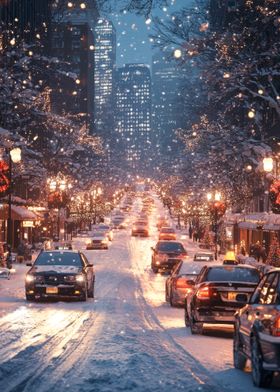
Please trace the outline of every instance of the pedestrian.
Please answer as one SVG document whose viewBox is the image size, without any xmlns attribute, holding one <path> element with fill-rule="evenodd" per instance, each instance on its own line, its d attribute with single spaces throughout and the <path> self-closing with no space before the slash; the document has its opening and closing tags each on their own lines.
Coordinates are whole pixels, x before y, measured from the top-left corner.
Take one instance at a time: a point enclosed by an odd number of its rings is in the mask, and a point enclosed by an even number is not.
<svg viewBox="0 0 280 392">
<path fill-rule="evenodd" d="M 21 241 L 19 245 L 18 244 L 17 253 L 17 261 L 20 263 L 22 263 L 24 260 L 26 250 L 25 249 L 25 244 Z"/>
<path fill-rule="evenodd" d="M 189 227 L 189 239 L 192 239 L 193 231 L 193 229 L 191 225 Z"/>
<path fill-rule="evenodd" d="M 193 234 L 193 241 L 196 242 L 198 241 L 198 232 L 195 230 Z"/>
</svg>

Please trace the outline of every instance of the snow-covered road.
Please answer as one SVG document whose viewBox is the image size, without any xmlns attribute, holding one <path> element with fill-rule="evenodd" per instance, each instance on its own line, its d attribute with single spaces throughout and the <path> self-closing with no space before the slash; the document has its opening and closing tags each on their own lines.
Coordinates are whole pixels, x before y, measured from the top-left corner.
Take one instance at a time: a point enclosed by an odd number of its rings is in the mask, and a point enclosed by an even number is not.
<svg viewBox="0 0 280 392">
<path fill-rule="evenodd" d="M 173 309 L 164 302 L 164 276 L 153 274 L 150 270 L 150 246 L 154 245 L 157 235 L 155 227 L 149 239 L 131 238 L 129 229 L 117 232 L 109 251 L 84 251 L 89 259 L 94 262 L 96 271 L 96 298 L 85 303 L 79 302 L 65 302 L 27 303 L 24 298 L 24 273 L 28 267 L 17 265 L 17 271 L 10 281 L 0 281 L 0 306 L 2 318 L 0 318 L 0 392 L 71 391 L 95 391 L 99 392 L 130 391 L 144 392 L 195 391 L 209 391 L 213 392 L 232 391 L 248 392 L 258 390 L 253 388 L 250 375 L 234 370 L 232 364 L 232 342 L 230 329 L 210 330 L 203 336 L 191 336 L 184 326 L 182 309 Z M 75 241 L 76 247 L 85 249 L 86 237 Z M 184 240 L 191 254 L 194 249 L 188 241 Z"/>
</svg>

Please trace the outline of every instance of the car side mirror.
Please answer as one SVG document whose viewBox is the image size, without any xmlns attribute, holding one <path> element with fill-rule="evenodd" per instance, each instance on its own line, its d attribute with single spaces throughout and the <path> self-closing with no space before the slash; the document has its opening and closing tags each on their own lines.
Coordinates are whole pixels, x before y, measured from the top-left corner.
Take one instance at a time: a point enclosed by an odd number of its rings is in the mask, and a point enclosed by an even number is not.
<svg viewBox="0 0 280 392">
<path fill-rule="evenodd" d="M 26 265 L 26 266 L 31 267 L 32 267 L 33 264 L 31 262 L 27 262 Z"/>
<path fill-rule="evenodd" d="M 248 302 L 248 298 L 246 294 L 237 294 L 236 297 L 236 301 L 240 303 L 246 303 Z"/>
</svg>

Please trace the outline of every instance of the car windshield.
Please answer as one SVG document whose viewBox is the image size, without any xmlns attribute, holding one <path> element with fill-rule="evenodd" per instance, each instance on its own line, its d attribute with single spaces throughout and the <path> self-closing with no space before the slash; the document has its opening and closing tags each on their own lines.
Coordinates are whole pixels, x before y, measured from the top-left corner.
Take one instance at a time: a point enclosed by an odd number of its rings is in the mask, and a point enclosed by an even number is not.
<svg viewBox="0 0 280 392">
<path fill-rule="evenodd" d="M 188 262 L 183 262 L 178 272 L 182 275 L 198 275 L 200 272 L 203 266 L 198 264 L 191 264 Z"/>
<path fill-rule="evenodd" d="M 170 228 L 163 228 L 162 230 L 161 228 L 161 233 L 174 233 L 175 232 L 174 229 Z"/>
<path fill-rule="evenodd" d="M 243 268 L 231 266 L 221 267 L 209 268 L 207 275 L 207 281 L 223 282 L 223 281 L 236 282 L 243 282 L 258 283 L 260 279 L 260 274 L 257 269 L 247 268 Z"/>
<path fill-rule="evenodd" d="M 196 254 L 194 258 L 195 261 L 213 261 L 213 259 L 214 259 L 212 254 Z"/>
<path fill-rule="evenodd" d="M 35 262 L 34 265 L 45 265 L 74 266 L 78 266 L 78 267 L 82 266 L 81 258 L 79 254 L 78 253 L 70 252 L 42 252 L 38 257 Z"/>
<path fill-rule="evenodd" d="M 185 250 L 181 243 L 170 242 L 166 241 L 168 242 L 164 242 L 158 243 L 157 248 L 158 251 L 167 252 L 185 252 Z"/>
</svg>

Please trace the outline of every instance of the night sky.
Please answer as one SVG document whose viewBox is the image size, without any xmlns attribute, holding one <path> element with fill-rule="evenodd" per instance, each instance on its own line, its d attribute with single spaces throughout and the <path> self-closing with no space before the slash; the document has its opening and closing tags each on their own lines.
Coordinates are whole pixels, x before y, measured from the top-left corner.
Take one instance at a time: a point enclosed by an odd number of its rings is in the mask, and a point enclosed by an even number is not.
<svg viewBox="0 0 280 392">
<path fill-rule="evenodd" d="M 152 17 L 149 21 L 144 18 L 128 13 L 117 13 L 110 17 L 110 18 L 114 24 L 117 31 L 117 65 L 120 66 L 127 63 L 142 63 L 151 65 L 153 51 L 149 36 L 153 28 L 153 24 Z M 155 16 L 159 16 L 163 18 L 169 18 L 171 13 L 176 11 L 190 3 L 190 0 L 170 0 L 170 6 L 155 10 L 153 14 Z"/>
</svg>

